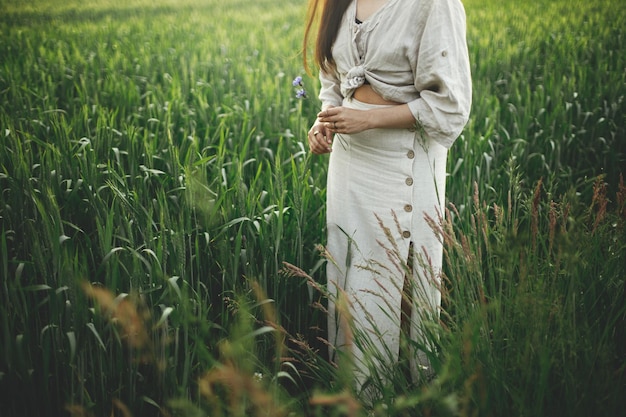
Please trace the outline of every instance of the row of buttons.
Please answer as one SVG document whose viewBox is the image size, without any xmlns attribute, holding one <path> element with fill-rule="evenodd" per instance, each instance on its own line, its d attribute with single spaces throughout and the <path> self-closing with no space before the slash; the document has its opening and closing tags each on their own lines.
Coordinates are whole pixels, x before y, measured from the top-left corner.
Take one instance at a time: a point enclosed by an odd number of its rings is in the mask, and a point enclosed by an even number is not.
<svg viewBox="0 0 626 417">
<path fill-rule="evenodd" d="M 408 186 L 413 186 L 414 182 L 413 178 L 409 177 L 407 177 L 404 183 Z M 415 153 L 413 150 L 409 150 L 406 155 L 408 159 L 412 159 L 415 157 Z M 402 234 L 403 238 L 407 239 L 411 237 L 411 232 L 409 231 L 403 231 Z M 404 207 L 405 212 L 412 212 L 413 209 L 411 204 L 406 204 Z"/>
</svg>

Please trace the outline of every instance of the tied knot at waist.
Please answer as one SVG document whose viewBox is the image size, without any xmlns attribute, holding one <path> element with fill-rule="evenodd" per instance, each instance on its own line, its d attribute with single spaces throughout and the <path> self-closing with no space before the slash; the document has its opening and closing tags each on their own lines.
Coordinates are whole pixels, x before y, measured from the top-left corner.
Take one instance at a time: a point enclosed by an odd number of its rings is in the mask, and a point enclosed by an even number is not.
<svg viewBox="0 0 626 417">
<path fill-rule="evenodd" d="M 351 68 L 347 73 L 345 79 L 341 84 L 343 96 L 347 97 L 351 96 L 353 91 L 365 84 L 365 68 L 361 65 Z"/>
</svg>

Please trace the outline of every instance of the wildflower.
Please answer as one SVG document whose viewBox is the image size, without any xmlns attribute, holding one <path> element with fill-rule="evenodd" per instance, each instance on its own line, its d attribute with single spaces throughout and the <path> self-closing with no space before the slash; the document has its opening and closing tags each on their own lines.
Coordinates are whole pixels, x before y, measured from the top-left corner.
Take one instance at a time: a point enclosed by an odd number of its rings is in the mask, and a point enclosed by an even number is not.
<svg viewBox="0 0 626 417">
<path fill-rule="evenodd" d="M 298 76 L 293 79 L 292 85 L 297 89 L 296 92 L 296 98 L 301 99 L 306 98 L 307 96 L 306 90 L 305 90 L 302 77 Z"/>
</svg>

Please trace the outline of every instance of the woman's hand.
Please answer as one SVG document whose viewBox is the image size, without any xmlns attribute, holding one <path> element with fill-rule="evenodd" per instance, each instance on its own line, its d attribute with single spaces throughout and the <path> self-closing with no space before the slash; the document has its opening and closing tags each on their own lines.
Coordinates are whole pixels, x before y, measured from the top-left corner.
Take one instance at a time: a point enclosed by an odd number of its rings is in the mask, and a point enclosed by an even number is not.
<svg viewBox="0 0 626 417">
<path fill-rule="evenodd" d="M 312 153 L 317 154 L 323 154 L 331 152 L 333 139 L 335 134 L 342 133 L 349 134 L 358 133 L 371 127 L 367 111 L 351 109 L 341 106 L 336 107 L 330 107 L 320 112 L 315 123 L 308 133 L 308 142 Z"/>
<path fill-rule="evenodd" d="M 323 124 L 326 129 L 333 133 L 355 134 L 369 129 L 380 128 L 403 129 L 415 129 L 416 121 L 407 104 L 389 105 L 389 106 L 366 110 L 359 110 L 341 106 L 329 108 L 318 113 L 318 122 Z"/>
<path fill-rule="evenodd" d="M 318 155 L 327 153 L 331 152 L 333 137 L 334 136 L 333 132 L 326 128 L 324 124 L 317 119 L 315 123 L 311 128 L 308 133 L 308 141 L 311 152 Z"/>
<path fill-rule="evenodd" d="M 334 133 L 340 133 L 351 134 L 358 133 L 371 128 L 371 119 L 368 114 L 368 111 L 353 109 L 341 106 L 329 108 L 318 113 L 318 122 L 321 122 L 325 128 Z"/>
<path fill-rule="evenodd" d="M 368 129 L 379 128 L 415 129 L 416 121 L 407 104 L 401 104 L 367 110 L 358 110 L 340 106 L 327 108 L 318 113 L 318 118 L 308 134 L 309 145 L 311 150 L 314 154 L 323 154 L 331 151 L 331 147 L 335 134 L 352 134 L 359 133 Z"/>
</svg>

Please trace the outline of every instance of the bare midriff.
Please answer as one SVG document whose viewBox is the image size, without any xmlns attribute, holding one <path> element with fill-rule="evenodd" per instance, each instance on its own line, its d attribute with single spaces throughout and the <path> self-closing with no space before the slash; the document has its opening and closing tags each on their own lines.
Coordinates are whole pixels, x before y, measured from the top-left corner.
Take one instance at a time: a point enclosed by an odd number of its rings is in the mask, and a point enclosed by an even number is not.
<svg viewBox="0 0 626 417">
<path fill-rule="evenodd" d="M 355 99 L 364 103 L 379 105 L 397 105 L 402 103 L 387 100 L 374 91 L 370 84 L 366 84 L 361 86 L 355 90 L 353 96 Z"/>
</svg>

